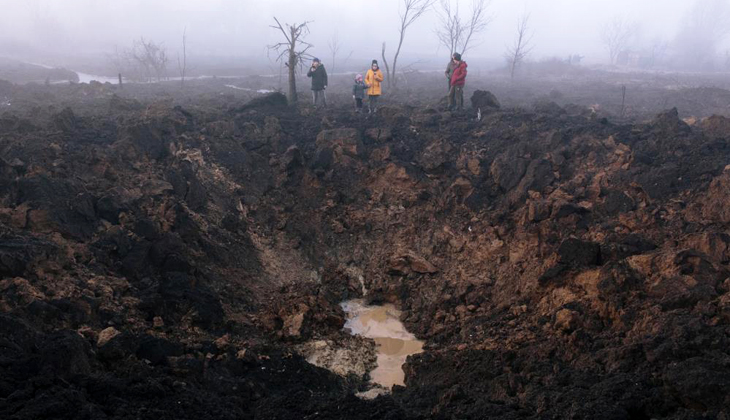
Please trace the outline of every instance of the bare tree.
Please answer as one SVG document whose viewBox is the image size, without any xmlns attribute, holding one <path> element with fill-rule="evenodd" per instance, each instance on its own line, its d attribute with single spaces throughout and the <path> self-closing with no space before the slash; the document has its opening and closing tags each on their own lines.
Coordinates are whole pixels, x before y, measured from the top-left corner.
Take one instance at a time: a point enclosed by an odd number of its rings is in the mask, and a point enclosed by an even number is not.
<svg viewBox="0 0 730 420">
<path fill-rule="evenodd" d="M 707 69 L 712 67 L 717 57 L 717 48 L 730 32 L 730 4 L 725 0 L 696 0 L 685 15 L 685 19 L 674 43 L 674 48 L 683 67 L 697 69 Z"/>
<path fill-rule="evenodd" d="M 490 4 L 489 0 L 472 0 L 472 6 L 469 15 L 469 19 L 462 19 L 460 12 L 458 0 L 455 7 L 452 7 L 452 0 L 440 0 L 439 15 L 440 23 L 436 30 L 436 34 L 440 43 L 450 50 L 450 56 L 455 52 L 461 52 L 462 55 L 469 49 L 473 37 L 484 31 L 491 21 L 493 17 L 486 14 L 487 10 Z"/>
<path fill-rule="evenodd" d="M 531 44 L 533 34 L 529 33 L 529 24 L 530 14 L 525 13 L 518 19 L 516 38 L 512 47 L 508 47 L 505 57 L 507 61 L 510 72 L 511 79 L 514 80 L 517 69 L 534 47 Z"/>
<path fill-rule="evenodd" d="M 455 9 L 452 6 L 451 0 L 441 0 L 438 14 L 440 22 L 436 30 L 436 34 L 439 41 L 442 45 L 449 49 L 450 57 L 457 49 L 463 36 L 463 29 L 459 12 L 459 2 L 457 1 Z"/>
<path fill-rule="evenodd" d="M 335 33 L 329 41 L 328 45 L 332 58 L 330 65 L 330 69 L 332 73 L 334 73 L 336 64 L 336 57 L 342 45 L 339 40 L 337 32 Z"/>
<path fill-rule="evenodd" d="M 298 103 L 298 97 L 296 87 L 296 67 L 302 68 L 304 60 L 311 57 L 307 52 L 313 45 L 303 40 L 304 37 L 309 34 L 308 21 L 301 24 L 286 25 L 282 25 L 276 17 L 273 17 L 277 25 L 271 25 L 272 28 L 277 29 L 282 33 L 286 41 L 269 46 L 269 50 L 273 50 L 279 53 L 277 61 L 283 60 L 286 55 L 287 58 L 285 64 L 287 66 L 289 75 L 289 104 L 292 105 Z"/>
<path fill-rule="evenodd" d="M 638 24 L 627 19 L 621 16 L 616 16 L 610 21 L 606 23 L 602 26 L 600 35 L 603 43 L 609 53 L 611 65 L 615 64 L 620 53 L 626 50 L 638 32 Z"/>
<path fill-rule="evenodd" d="M 167 74 L 167 64 L 168 62 L 167 51 L 162 43 L 156 43 L 151 40 L 147 41 L 143 37 L 133 42 L 133 46 L 131 52 L 132 59 L 140 65 L 144 70 L 146 78 L 148 82 L 153 80 L 153 76 L 159 83 Z"/>
<path fill-rule="evenodd" d="M 185 79 L 187 67 L 187 59 L 186 61 L 187 54 L 187 50 L 186 46 L 187 42 L 186 32 L 186 28 L 184 28 L 182 39 L 182 60 L 178 52 L 177 58 L 178 68 L 181 78 L 181 85 L 184 86 Z"/>
<path fill-rule="evenodd" d="M 399 41 L 393 60 L 392 72 L 386 68 L 388 77 L 388 86 L 392 86 L 394 89 L 397 88 L 397 82 L 396 78 L 397 70 L 397 61 L 401 51 L 407 30 L 409 27 L 432 7 L 436 0 L 402 0 L 402 4 L 404 9 L 400 14 Z"/>
<path fill-rule="evenodd" d="M 116 47 L 114 53 L 107 57 L 119 73 L 127 75 L 129 79 L 138 81 L 151 82 L 155 79 L 158 83 L 167 77 L 167 70 L 168 60 L 167 51 L 162 43 L 158 43 L 142 38 L 133 41 L 131 48 L 125 49 L 120 49 Z"/>
</svg>

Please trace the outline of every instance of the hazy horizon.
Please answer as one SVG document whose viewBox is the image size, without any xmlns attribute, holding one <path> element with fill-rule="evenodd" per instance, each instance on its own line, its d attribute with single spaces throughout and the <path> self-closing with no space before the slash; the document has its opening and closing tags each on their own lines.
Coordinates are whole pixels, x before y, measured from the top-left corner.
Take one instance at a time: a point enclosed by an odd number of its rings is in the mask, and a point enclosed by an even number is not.
<svg viewBox="0 0 730 420">
<path fill-rule="evenodd" d="M 141 36 L 162 43 L 175 55 L 180 48 L 183 29 L 187 31 L 189 56 L 193 58 L 218 57 L 244 57 L 267 60 L 267 46 L 280 41 L 280 34 L 270 27 L 274 16 L 287 23 L 311 21 L 308 39 L 314 46 L 311 52 L 326 62 L 331 55 L 327 44 L 336 33 L 342 45 L 339 56 L 342 60 L 352 52 L 352 59 L 364 61 L 379 57 L 381 43 L 387 41 L 389 56 L 393 55 L 398 39 L 398 14 L 402 1 L 385 0 L 345 3 L 334 0 L 276 0 L 265 2 L 223 0 L 195 1 L 191 0 L 127 1 L 114 3 L 100 0 L 0 0 L 3 13 L 0 18 L 0 56 L 42 59 L 53 63 L 64 57 L 101 57 L 112 52 L 115 47 L 125 48 Z M 683 0 L 645 0 L 639 4 L 629 0 L 597 0 L 589 2 L 576 0 L 524 1 L 492 0 L 488 10 L 493 20 L 464 57 L 485 60 L 500 60 L 506 48 L 514 40 L 516 21 L 525 12 L 530 14 L 534 48 L 530 58 L 563 57 L 573 54 L 583 55 L 588 63 L 608 62 L 608 53 L 600 38 L 600 28 L 615 16 L 624 16 L 637 22 L 640 28 L 632 48 L 638 50 L 649 48 L 656 43 L 672 44 L 680 31 L 684 18 L 694 3 Z M 418 59 L 439 60 L 449 52 L 440 45 L 435 34 L 438 18 L 436 11 L 430 11 L 408 30 L 403 53 Z M 461 0 L 462 13 L 469 8 L 471 0 Z M 728 3 L 723 0 L 697 0 L 706 3 Z M 726 51 L 723 43 L 718 54 Z"/>
</svg>

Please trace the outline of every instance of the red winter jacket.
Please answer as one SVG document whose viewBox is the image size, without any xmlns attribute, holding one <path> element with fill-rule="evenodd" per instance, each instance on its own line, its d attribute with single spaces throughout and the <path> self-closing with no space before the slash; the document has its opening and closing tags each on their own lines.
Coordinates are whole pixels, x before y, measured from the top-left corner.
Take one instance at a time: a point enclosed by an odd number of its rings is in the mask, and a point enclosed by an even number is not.
<svg viewBox="0 0 730 420">
<path fill-rule="evenodd" d="M 467 63 L 463 60 L 455 69 L 452 75 L 451 80 L 451 86 L 464 86 L 467 74 Z"/>
</svg>

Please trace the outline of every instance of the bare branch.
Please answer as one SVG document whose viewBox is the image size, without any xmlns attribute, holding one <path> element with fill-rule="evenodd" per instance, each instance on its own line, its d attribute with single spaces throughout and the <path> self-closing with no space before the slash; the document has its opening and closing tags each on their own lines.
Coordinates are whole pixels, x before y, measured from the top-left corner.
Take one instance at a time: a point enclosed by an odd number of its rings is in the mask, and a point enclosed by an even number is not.
<svg viewBox="0 0 730 420">
<path fill-rule="evenodd" d="M 435 31 L 440 43 L 449 49 L 449 54 L 451 57 L 460 44 L 464 34 L 464 31 L 459 14 L 459 3 L 457 2 L 455 11 L 451 6 L 451 0 L 441 0 L 439 13 L 440 25 Z"/>
<path fill-rule="evenodd" d="M 533 34 L 529 33 L 529 24 L 530 14 L 526 13 L 518 19 L 516 38 L 513 46 L 508 48 L 505 57 L 508 63 L 511 78 L 513 81 L 517 69 L 520 65 L 533 49 L 532 43 Z"/>
<path fill-rule="evenodd" d="M 461 53 L 464 54 L 468 51 L 472 37 L 476 36 L 484 31 L 492 21 L 493 17 L 492 15 L 487 15 L 487 10 L 491 4 L 491 0 L 473 0 L 472 3 L 471 18 L 465 28 L 464 40 L 461 49 Z"/>
<path fill-rule="evenodd" d="M 154 76 L 159 83 L 167 74 L 167 65 L 169 61 L 166 49 L 162 43 L 156 43 L 152 41 L 147 41 L 143 37 L 133 42 L 131 49 L 122 51 L 126 62 L 135 68 L 136 77 L 141 78 L 142 73 L 144 76 L 143 80 L 148 82 L 152 81 Z"/>
<path fill-rule="evenodd" d="M 336 58 L 339 51 L 342 45 L 339 40 L 337 32 L 336 32 L 329 41 L 328 46 L 331 54 L 332 60 L 330 64 L 331 71 L 334 73 L 336 65 Z"/>
<path fill-rule="evenodd" d="M 354 53 L 354 50 L 352 50 L 348 55 L 343 62 L 343 64 L 346 64 L 351 58 Z"/>
<path fill-rule="evenodd" d="M 289 36 L 284 29 L 282 25 L 276 17 L 274 17 L 275 22 L 276 20 L 277 26 L 270 26 L 275 29 L 279 29 L 282 33 L 289 44 L 291 43 L 291 38 L 290 40 Z"/>
<path fill-rule="evenodd" d="M 400 15 L 402 23 L 401 27 L 401 31 L 404 31 L 427 11 L 436 3 L 436 0 L 403 0 L 405 8 L 405 11 Z"/>
<path fill-rule="evenodd" d="M 400 25 L 399 32 L 400 34 L 399 43 L 394 56 L 392 73 L 388 70 L 388 84 L 396 88 L 397 84 L 396 73 L 397 75 L 397 61 L 401 51 L 407 29 L 419 18 L 429 10 L 435 4 L 437 0 L 402 0 L 403 11 L 399 13 L 400 19 Z"/>
<path fill-rule="evenodd" d="M 601 39 L 609 53 L 611 64 L 615 64 L 619 54 L 627 48 L 638 31 L 638 24 L 630 21 L 624 17 L 620 16 L 616 16 L 609 22 L 603 25 L 601 29 Z"/>
</svg>

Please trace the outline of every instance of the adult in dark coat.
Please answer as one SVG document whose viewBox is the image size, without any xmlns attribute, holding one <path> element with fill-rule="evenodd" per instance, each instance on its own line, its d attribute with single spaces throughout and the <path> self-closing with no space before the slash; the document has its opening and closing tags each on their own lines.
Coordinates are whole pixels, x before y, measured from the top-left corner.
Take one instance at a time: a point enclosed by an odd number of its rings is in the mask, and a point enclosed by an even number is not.
<svg viewBox="0 0 730 420">
<path fill-rule="evenodd" d="M 311 89 L 313 93 L 313 103 L 316 108 L 321 101 L 326 108 L 326 96 L 325 92 L 328 82 L 327 72 L 321 62 L 318 58 L 314 58 L 312 65 L 307 74 L 312 80 L 311 85 Z"/>
</svg>

